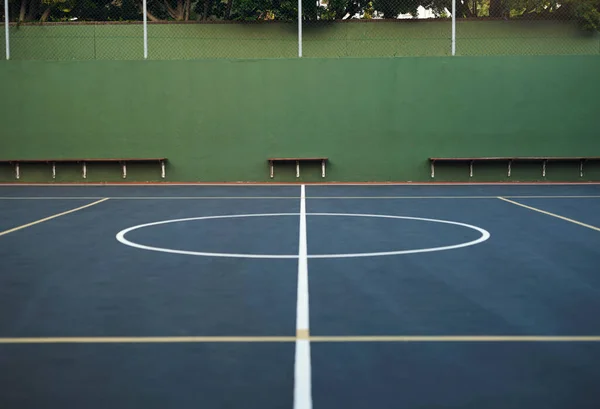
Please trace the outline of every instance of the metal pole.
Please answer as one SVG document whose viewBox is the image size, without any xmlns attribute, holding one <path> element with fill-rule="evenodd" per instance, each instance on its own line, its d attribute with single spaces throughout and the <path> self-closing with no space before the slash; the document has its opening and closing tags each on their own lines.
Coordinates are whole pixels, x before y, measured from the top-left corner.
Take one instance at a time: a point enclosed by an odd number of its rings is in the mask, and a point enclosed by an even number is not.
<svg viewBox="0 0 600 409">
<path fill-rule="evenodd" d="M 5 36 L 6 56 L 6 60 L 10 60 L 10 51 L 9 30 L 9 11 L 8 0 L 4 0 L 5 14 Z"/>
<path fill-rule="evenodd" d="M 147 0 L 143 0 L 143 22 L 144 50 L 144 59 L 148 59 L 148 43 L 147 22 Z"/>
<path fill-rule="evenodd" d="M 451 52 L 452 56 L 454 56 L 456 52 L 456 0 L 452 0 L 452 48 Z"/>
<path fill-rule="evenodd" d="M 302 57 L 302 0 L 298 0 L 298 57 Z"/>
</svg>

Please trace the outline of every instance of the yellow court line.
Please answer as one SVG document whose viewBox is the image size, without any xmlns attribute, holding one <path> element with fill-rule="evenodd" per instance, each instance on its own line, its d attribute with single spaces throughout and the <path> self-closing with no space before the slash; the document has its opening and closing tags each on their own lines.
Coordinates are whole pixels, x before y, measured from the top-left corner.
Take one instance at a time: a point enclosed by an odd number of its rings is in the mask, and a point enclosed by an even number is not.
<svg viewBox="0 0 600 409">
<path fill-rule="evenodd" d="M 600 231 L 600 228 L 572 219 L 556 214 L 546 211 L 514 201 L 507 199 L 503 197 L 498 197 L 498 199 L 511 203 L 515 205 L 519 206 L 544 214 L 557 218 L 579 225 L 593 230 Z"/>
<path fill-rule="evenodd" d="M 308 340 L 312 342 L 431 342 L 437 343 L 448 342 L 474 342 L 478 343 L 493 342 L 600 342 L 600 336 L 472 336 L 468 335 L 456 336 L 336 336 L 314 336 L 304 337 L 302 333 L 300 337 L 292 336 L 174 336 L 152 337 L 58 337 L 0 338 L 0 344 L 109 344 L 181 343 L 267 343 L 294 342 L 298 340 Z"/>
<path fill-rule="evenodd" d="M 157 336 L 155 337 L 41 337 L 37 338 L 33 337 L 25 338 L 0 338 L 0 344 L 56 344 L 93 343 L 175 343 L 207 343 L 211 342 L 220 343 L 237 342 L 241 343 L 260 342 L 296 342 L 296 336 L 165 336 L 163 337 Z"/>
<path fill-rule="evenodd" d="M 123 200 L 246 200 L 259 199 L 263 200 L 270 199 L 291 199 L 296 200 L 300 198 L 296 196 L 138 196 L 113 196 L 106 199 Z M 89 200 L 100 199 L 103 197 L 90 197 L 68 196 L 54 196 L 22 197 L 15 196 L 11 197 L 0 197 L 0 200 Z"/>
<path fill-rule="evenodd" d="M 2 236 L 22 229 L 56 218 L 68 214 L 87 208 L 105 201 L 110 199 L 108 197 L 103 199 L 99 200 L 83 206 L 76 208 L 60 213 L 26 224 L 7 230 L 0 232 L 0 236 Z"/>
<path fill-rule="evenodd" d="M 600 336 L 473 336 L 469 335 L 455 336 L 445 336 L 440 336 L 311 336 L 309 341 L 316 342 L 600 342 Z"/>
<path fill-rule="evenodd" d="M 296 334 L 296 339 L 299 340 L 310 340 L 310 331 L 307 329 L 297 329 Z"/>
</svg>

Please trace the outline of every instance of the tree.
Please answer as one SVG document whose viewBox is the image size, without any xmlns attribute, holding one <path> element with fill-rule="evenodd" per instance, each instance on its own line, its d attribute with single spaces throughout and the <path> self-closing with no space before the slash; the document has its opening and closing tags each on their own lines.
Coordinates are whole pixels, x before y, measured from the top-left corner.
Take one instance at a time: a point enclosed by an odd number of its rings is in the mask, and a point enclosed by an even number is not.
<svg viewBox="0 0 600 409">
<path fill-rule="evenodd" d="M 569 9 L 571 14 L 575 17 L 582 28 L 587 31 L 600 31 L 600 0 L 571 0 L 566 3 L 566 7 Z"/>
<path fill-rule="evenodd" d="M 13 10 L 18 4 L 18 12 L 16 16 L 13 12 L 11 18 L 19 22 L 26 22 L 37 21 L 41 22 L 52 21 L 69 21 L 73 19 L 87 21 L 139 20 L 141 17 L 141 8 L 132 0 L 16 0 L 13 4 Z"/>
<path fill-rule="evenodd" d="M 297 17 L 297 0 L 148 0 L 148 18 L 153 21 L 164 20 L 182 21 L 215 19 L 220 20 L 251 21 L 269 20 L 294 21 Z M 491 17 L 509 19 L 555 19 L 576 21 L 585 30 L 600 31 L 600 0 L 456 0 L 456 13 L 458 18 Z M 34 21 L 104 21 L 137 20 L 141 19 L 142 0 L 12 0 L 11 19 L 21 22 Z M 402 14 L 416 15 L 419 6 L 433 10 L 436 16 L 446 16 L 446 11 L 451 9 L 452 0 L 330 0 L 323 6 L 312 0 L 303 0 L 303 19 L 307 21 L 318 20 L 338 20 L 352 18 L 372 18 L 376 16 L 393 19 Z"/>
<path fill-rule="evenodd" d="M 190 20 L 192 9 L 192 0 L 155 0 L 148 4 L 148 9 L 152 14 L 154 16 L 165 16 L 166 19 L 178 21 L 186 21 Z"/>
</svg>

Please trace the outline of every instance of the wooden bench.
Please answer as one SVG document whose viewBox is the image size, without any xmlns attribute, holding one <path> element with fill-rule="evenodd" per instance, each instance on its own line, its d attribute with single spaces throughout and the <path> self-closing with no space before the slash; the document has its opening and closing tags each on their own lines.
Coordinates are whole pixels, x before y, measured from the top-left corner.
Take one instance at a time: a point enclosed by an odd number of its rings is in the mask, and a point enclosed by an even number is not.
<svg viewBox="0 0 600 409">
<path fill-rule="evenodd" d="M 287 163 L 296 163 L 296 178 L 300 177 L 300 162 L 321 162 L 321 175 L 324 179 L 326 172 L 326 163 L 329 159 L 325 157 L 298 157 L 296 158 L 269 158 L 268 160 L 270 168 L 270 177 L 273 178 L 274 176 L 274 165 L 276 162 Z"/>
<path fill-rule="evenodd" d="M 473 164 L 476 162 L 507 162 L 507 177 L 511 176 L 512 162 L 538 162 L 542 164 L 542 176 L 546 177 L 546 167 L 548 162 L 579 162 L 579 167 L 580 177 L 583 177 L 584 163 L 587 161 L 600 161 L 600 157 L 543 157 L 484 157 L 438 158 L 429 158 L 431 169 L 431 178 L 435 177 L 435 162 L 446 163 L 469 163 L 469 176 L 473 178 Z"/>
<path fill-rule="evenodd" d="M 127 173 L 127 163 L 158 163 L 160 166 L 162 179 L 166 177 L 165 163 L 167 162 L 167 158 L 81 158 L 79 159 L 22 159 L 0 160 L 0 164 L 5 163 L 14 165 L 16 179 L 20 179 L 21 174 L 20 169 L 20 164 L 39 164 L 43 163 L 52 165 L 52 176 L 54 180 L 56 177 L 56 164 L 82 164 L 82 175 L 84 179 L 87 178 L 87 163 L 119 163 L 122 168 L 122 177 L 126 179 Z"/>
</svg>

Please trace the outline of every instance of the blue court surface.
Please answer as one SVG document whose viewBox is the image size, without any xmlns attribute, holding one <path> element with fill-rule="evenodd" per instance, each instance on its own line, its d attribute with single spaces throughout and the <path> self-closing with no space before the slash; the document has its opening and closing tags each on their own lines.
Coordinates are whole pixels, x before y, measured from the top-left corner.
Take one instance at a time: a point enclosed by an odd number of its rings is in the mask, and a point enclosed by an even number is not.
<svg viewBox="0 0 600 409">
<path fill-rule="evenodd" d="M 389 408 L 531 408 L 598 409 L 600 398 L 600 184 L 574 185 L 434 185 L 78 186 L 0 186 L 0 408 L 175 408 L 314 409 Z"/>
</svg>

